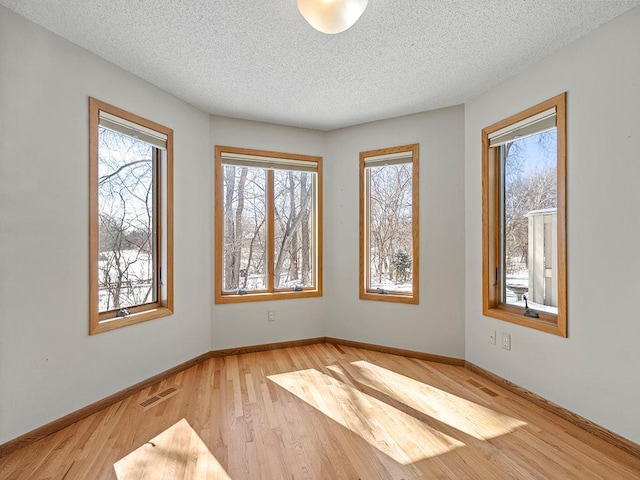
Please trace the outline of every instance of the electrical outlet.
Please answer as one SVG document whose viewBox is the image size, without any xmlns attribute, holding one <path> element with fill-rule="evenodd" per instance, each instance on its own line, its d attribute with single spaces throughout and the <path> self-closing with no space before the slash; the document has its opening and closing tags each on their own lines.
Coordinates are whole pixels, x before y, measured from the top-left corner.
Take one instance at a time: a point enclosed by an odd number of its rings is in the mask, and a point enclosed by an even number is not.
<svg viewBox="0 0 640 480">
<path fill-rule="evenodd" d="M 511 338 L 510 334 L 502 332 L 502 348 L 506 350 L 511 350 Z"/>
<path fill-rule="evenodd" d="M 496 345 L 496 331 L 494 330 L 489 330 L 489 333 L 488 340 L 490 344 Z"/>
<path fill-rule="evenodd" d="M 275 311 L 268 311 L 268 322 L 274 322 L 275 320 Z"/>
</svg>

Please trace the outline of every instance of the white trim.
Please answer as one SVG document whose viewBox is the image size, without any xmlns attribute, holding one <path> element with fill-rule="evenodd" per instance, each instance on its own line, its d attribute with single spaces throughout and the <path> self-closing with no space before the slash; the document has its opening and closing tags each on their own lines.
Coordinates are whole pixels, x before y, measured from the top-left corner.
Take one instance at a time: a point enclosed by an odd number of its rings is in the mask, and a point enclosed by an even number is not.
<svg viewBox="0 0 640 480">
<path fill-rule="evenodd" d="M 132 137 L 161 149 L 167 149 L 167 135 L 146 127 L 101 110 L 99 113 L 99 125 L 104 128 Z"/>
<path fill-rule="evenodd" d="M 404 151 L 402 152 L 395 153 L 373 156 L 364 158 L 364 162 L 365 168 L 401 164 L 412 163 L 413 159 L 413 151 Z"/>
<path fill-rule="evenodd" d="M 523 138 L 550 130 L 556 127 L 556 108 L 554 107 L 544 111 L 491 133 L 488 136 L 490 143 L 490 147 L 496 147 L 513 141 L 517 139 Z"/>
<path fill-rule="evenodd" d="M 317 172 L 318 168 L 318 162 L 311 160 L 302 160 L 288 159 L 273 157 L 226 152 L 222 152 L 221 155 L 222 164 L 257 168 L 270 169 L 292 170 L 299 171 Z"/>
</svg>

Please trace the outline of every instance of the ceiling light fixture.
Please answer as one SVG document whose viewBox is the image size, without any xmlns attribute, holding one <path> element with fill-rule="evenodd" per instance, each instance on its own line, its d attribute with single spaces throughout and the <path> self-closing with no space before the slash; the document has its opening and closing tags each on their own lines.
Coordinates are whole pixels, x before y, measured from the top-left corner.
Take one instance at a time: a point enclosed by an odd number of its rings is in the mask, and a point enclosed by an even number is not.
<svg viewBox="0 0 640 480">
<path fill-rule="evenodd" d="M 323 33 L 330 34 L 335 34 L 343 32 L 352 26 L 360 17 L 366 8 L 369 0 L 297 0 L 297 5 L 300 12 L 309 24 L 317 30 Z"/>
</svg>

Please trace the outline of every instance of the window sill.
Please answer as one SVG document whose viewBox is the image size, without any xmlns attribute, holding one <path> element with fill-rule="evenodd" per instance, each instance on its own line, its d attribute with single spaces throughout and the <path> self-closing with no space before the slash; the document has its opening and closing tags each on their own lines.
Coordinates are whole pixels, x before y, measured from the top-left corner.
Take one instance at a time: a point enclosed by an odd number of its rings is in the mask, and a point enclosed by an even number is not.
<svg viewBox="0 0 640 480">
<path fill-rule="evenodd" d="M 103 320 L 91 319 L 90 335 L 101 333 L 123 327 L 171 315 L 173 314 L 173 310 L 166 307 L 160 307 L 147 310 L 145 310 L 129 314 L 125 317 L 115 317 Z"/>
<path fill-rule="evenodd" d="M 563 337 L 567 337 L 566 327 L 566 323 L 561 315 L 555 315 L 537 311 L 541 318 L 532 318 L 524 316 L 524 308 L 501 305 L 495 307 L 483 308 L 483 315 L 530 328 L 549 333 Z"/>
<path fill-rule="evenodd" d="M 303 298 L 318 297 L 322 297 L 322 291 L 318 289 L 316 290 L 288 291 L 279 292 L 249 293 L 241 295 L 237 294 L 224 294 L 216 293 L 215 304 L 240 303 L 262 301 L 281 300 Z"/>
<path fill-rule="evenodd" d="M 411 295 L 392 293 L 383 293 L 385 294 L 374 292 L 360 292 L 360 299 L 363 300 L 377 301 L 397 303 L 413 304 L 417 304 L 419 303 L 417 295 Z"/>
</svg>

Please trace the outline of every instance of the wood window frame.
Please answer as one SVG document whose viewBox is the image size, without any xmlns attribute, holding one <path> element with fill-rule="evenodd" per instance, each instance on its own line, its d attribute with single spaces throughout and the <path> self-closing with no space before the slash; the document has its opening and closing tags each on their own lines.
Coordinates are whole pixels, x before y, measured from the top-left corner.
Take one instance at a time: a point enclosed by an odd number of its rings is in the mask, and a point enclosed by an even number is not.
<svg viewBox="0 0 640 480">
<path fill-rule="evenodd" d="M 360 192 L 359 199 L 359 230 L 360 238 L 359 261 L 359 299 L 419 305 L 419 143 L 406 145 L 360 152 L 359 169 Z M 368 288 L 369 284 L 368 276 L 369 268 L 368 209 L 369 201 L 366 182 L 367 178 L 365 160 L 370 157 L 399 154 L 411 151 L 412 159 L 412 262 L 413 267 L 412 276 L 412 292 L 408 293 L 389 291 L 387 294 Z"/>
<path fill-rule="evenodd" d="M 483 315 L 567 338 L 567 285 L 566 172 L 566 92 L 552 98 L 502 120 L 482 130 L 482 251 L 483 273 Z M 498 147 L 491 147 L 489 137 L 493 133 L 509 127 L 548 110 L 556 108 L 557 148 L 557 230 L 558 314 L 537 311 L 539 318 L 524 317 L 524 308 L 513 305 L 508 305 L 501 302 L 501 276 L 503 275 L 500 258 L 500 183 Z"/>
<path fill-rule="evenodd" d="M 169 128 L 91 97 L 89 101 L 89 281 L 90 324 L 89 333 L 91 335 L 171 315 L 174 309 L 173 302 L 173 130 Z M 157 212 L 155 240 L 156 244 L 156 267 L 158 274 L 157 298 L 155 302 L 126 308 L 131 313 L 123 317 L 116 316 L 116 311 L 99 312 L 99 193 L 98 185 L 99 157 L 99 132 L 100 112 L 104 112 L 166 136 L 166 149 L 162 155 L 157 155 L 158 149 L 154 148 L 157 163 L 162 168 L 156 168 L 154 182 L 157 186 L 155 203 Z"/>
<path fill-rule="evenodd" d="M 322 245 L 323 231 L 322 227 L 323 209 L 322 194 L 323 190 L 322 169 L 322 157 L 316 156 L 216 145 L 215 150 L 215 297 L 215 304 L 237 303 L 318 297 L 323 295 L 323 260 Z M 267 288 L 263 290 L 255 290 L 242 294 L 223 290 L 223 264 L 224 229 L 223 196 L 224 185 L 223 166 L 223 153 L 269 158 L 290 160 L 315 163 L 317 167 L 314 204 L 315 208 L 314 234 L 312 239 L 314 252 L 313 259 L 315 276 L 314 280 L 315 286 L 311 287 L 304 287 L 298 291 L 274 288 L 275 280 L 274 261 L 275 257 L 274 234 L 275 209 L 274 186 L 274 171 L 266 168 L 266 198 L 267 208 L 266 273 Z"/>
</svg>

